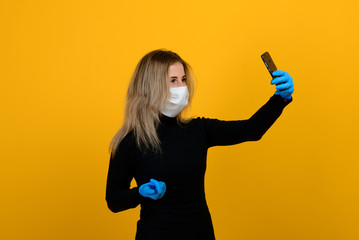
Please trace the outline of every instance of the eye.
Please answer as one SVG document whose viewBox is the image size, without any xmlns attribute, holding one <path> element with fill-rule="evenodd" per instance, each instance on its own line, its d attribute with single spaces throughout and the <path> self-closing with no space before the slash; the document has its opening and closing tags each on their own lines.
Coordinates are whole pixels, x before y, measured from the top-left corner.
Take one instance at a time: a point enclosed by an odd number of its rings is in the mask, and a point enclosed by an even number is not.
<svg viewBox="0 0 359 240">
<path fill-rule="evenodd" d="M 183 82 L 187 80 L 188 79 L 184 78 L 182 80 Z"/>
</svg>

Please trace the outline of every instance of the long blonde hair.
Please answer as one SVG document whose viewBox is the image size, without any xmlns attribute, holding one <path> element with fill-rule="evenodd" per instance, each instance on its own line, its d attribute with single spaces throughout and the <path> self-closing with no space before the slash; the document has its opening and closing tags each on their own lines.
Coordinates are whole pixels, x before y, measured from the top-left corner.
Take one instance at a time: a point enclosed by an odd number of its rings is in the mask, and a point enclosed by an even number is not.
<svg viewBox="0 0 359 240">
<path fill-rule="evenodd" d="M 190 65 L 183 60 L 179 55 L 171 51 L 159 49 L 150 52 L 143 57 L 139 62 L 136 67 L 127 91 L 124 121 L 122 126 L 111 140 L 109 150 L 114 157 L 119 144 L 126 135 L 133 132 L 136 139 L 136 143 L 140 150 L 144 151 L 149 150 L 157 153 L 161 153 L 161 143 L 157 134 L 157 128 L 160 123 L 160 108 L 166 103 L 170 96 L 169 87 L 169 79 L 168 72 L 170 65 L 176 62 L 182 63 L 187 78 L 186 83 L 189 92 L 188 105 L 189 107 L 193 98 L 194 86 L 193 80 L 194 74 Z M 184 119 L 182 113 L 176 116 L 178 123 L 185 123 L 190 119 Z"/>
</svg>

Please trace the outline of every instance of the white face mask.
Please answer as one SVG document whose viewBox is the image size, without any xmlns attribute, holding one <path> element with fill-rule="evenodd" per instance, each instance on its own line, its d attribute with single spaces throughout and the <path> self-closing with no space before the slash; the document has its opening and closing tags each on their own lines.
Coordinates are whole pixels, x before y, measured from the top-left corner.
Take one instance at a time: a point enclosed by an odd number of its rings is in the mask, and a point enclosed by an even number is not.
<svg viewBox="0 0 359 240">
<path fill-rule="evenodd" d="M 188 102 L 189 93 L 188 92 L 187 86 L 182 86 L 184 87 L 180 87 L 170 88 L 170 93 L 171 95 L 169 100 L 166 104 L 161 110 L 161 113 L 169 117 L 174 117 L 176 116 L 187 106 Z"/>
</svg>

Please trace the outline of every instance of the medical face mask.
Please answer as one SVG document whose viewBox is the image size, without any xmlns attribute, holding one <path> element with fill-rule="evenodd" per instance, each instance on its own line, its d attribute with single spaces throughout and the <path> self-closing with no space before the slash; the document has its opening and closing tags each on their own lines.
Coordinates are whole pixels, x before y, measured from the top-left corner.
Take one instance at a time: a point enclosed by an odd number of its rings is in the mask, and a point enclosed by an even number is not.
<svg viewBox="0 0 359 240">
<path fill-rule="evenodd" d="M 188 102 L 189 93 L 188 92 L 187 86 L 182 86 L 184 87 L 180 87 L 170 88 L 170 93 L 171 95 L 169 100 L 166 104 L 161 110 L 161 113 L 169 117 L 174 117 L 176 116 L 187 106 Z"/>
</svg>

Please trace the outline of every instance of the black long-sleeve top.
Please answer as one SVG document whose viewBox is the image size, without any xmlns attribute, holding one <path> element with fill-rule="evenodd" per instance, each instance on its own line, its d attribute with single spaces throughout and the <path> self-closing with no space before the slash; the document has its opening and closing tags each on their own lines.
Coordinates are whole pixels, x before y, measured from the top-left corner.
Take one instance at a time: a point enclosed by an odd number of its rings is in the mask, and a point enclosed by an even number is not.
<svg viewBox="0 0 359 240">
<path fill-rule="evenodd" d="M 140 151 L 135 142 L 135 138 L 131 132 L 121 141 L 114 157 L 110 158 L 105 198 L 109 209 L 113 212 L 118 212 L 141 205 L 140 219 L 137 224 L 136 239 L 156 240 L 167 239 L 202 239 L 206 240 L 215 239 L 210 213 L 208 209 L 205 197 L 204 180 L 206 164 L 207 151 L 209 147 L 237 144 L 242 142 L 259 140 L 281 114 L 284 108 L 292 100 L 285 100 L 278 95 L 273 95 L 265 105 L 263 105 L 249 120 L 223 121 L 215 119 L 201 118 L 192 119 L 189 123 L 178 125 L 176 118 L 161 116 L 161 123 L 157 130 L 161 143 L 162 155 Z M 167 189 L 163 197 L 157 201 L 140 195 L 137 187 L 130 189 L 130 183 L 134 177 L 138 186 L 148 182 L 152 178 L 166 183 Z"/>
</svg>

